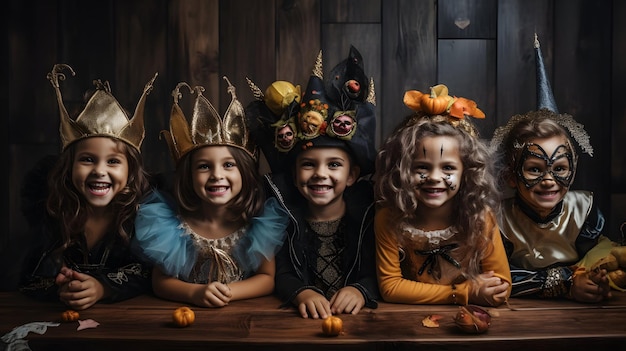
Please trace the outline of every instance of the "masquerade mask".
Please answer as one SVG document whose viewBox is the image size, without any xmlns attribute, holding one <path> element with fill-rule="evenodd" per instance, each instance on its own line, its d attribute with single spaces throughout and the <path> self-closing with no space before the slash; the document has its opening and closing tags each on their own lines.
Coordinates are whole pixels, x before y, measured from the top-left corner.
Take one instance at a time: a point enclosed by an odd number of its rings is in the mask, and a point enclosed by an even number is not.
<svg viewBox="0 0 626 351">
<path fill-rule="evenodd" d="M 569 146 L 561 144 L 554 151 L 552 155 L 548 155 L 544 149 L 539 145 L 533 143 L 529 143 L 524 146 L 519 159 L 516 172 L 518 179 L 523 182 L 526 188 L 530 188 L 543 181 L 549 173 L 556 182 L 567 189 L 570 186 L 573 180 L 574 171 L 575 167 L 573 158 L 573 154 Z"/>
</svg>

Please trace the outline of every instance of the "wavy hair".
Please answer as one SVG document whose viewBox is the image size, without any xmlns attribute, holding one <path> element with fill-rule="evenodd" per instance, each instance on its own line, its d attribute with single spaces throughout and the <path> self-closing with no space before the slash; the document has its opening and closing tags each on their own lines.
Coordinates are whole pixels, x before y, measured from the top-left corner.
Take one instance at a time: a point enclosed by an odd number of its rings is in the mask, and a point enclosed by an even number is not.
<svg viewBox="0 0 626 351">
<path fill-rule="evenodd" d="M 261 184 L 261 176 L 257 170 L 257 166 L 255 161 L 248 153 L 241 149 L 236 147 L 225 145 L 235 160 L 242 179 L 242 191 L 227 203 L 229 211 L 232 215 L 232 220 L 242 219 L 248 223 L 252 217 L 256 216 L 261 212 L 265 198 L 265 194 Z M 174 194 L 183 215 L 194 213 L 200 210 L 202 201 L 196 193 L 193 187 L 192 166 L 191 162 L 192 156 L 198 149 L 197 149 L 183 156 L 177 167 L 174 182 Z"/>
<path fill-rule="evenodd" d="M 78 141 L 69 145 L 61 155 L 48 176 L 48 183 L 49 193 L 46 204 L 48 213 L 59 221 L 62 243 L 62 247 L 67 247 L 84 234 L 84 228 L 89 215 L 86 201 L 73 184 L 72 179 L 73 164 L 76 152 Z M 117 235 L 125 244 L 129 244 L 134 228 L 134 219 L 141 199 L 150 189 L 148 176 L 144 169 L 142 157 L 138 150 L 115 138 L 109 138 L 116 143 L 118 151 L 126 155 L 128 162 L 128 177 L 126 186 L 118 193 L 114 197 L 109 205 L 111 212 L 115 213 L 114 220 L 114 226 L 117 230 Z"/>
<path fill-rule="evenodd" d="M 394 222 L 399 228 L 416 218 L 416 213 L 419 203 L 413 191 L 411 166 L 421 140 L 426 137 L 447 136 L 454 138 L 459 142 L 459 153 L 463 166 L 463 170 L 459 190 L 454 199 L 452 218 L 457 222 L 452 225 L 466 238 L 465 242 L 473 247 L 474 256 L 470 260 L 469 274 L 474 277 L 480 273 L 479 263 L 489 245 L 490 239 L 484 236 L 485 217 L 491 212 L 497 213 L 498 206 L 498 191 L 489 149 L 483 142 L 468 132 L 467 128 L 451 125 L 446 118 L 435 119 L 427 116 L 409 116 L 386 140 L 377 153 L 375 191 L 377 206 L 389 208 L 397 217 Z M 463 123 L 467 126 L 467 121 Z"/>
</svg>

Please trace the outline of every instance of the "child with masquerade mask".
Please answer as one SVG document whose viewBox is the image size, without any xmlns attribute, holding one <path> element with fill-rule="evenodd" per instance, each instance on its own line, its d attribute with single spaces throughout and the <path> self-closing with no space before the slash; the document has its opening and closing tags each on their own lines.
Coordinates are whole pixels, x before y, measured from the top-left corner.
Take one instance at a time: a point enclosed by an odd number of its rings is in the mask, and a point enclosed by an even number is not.
<svg viewBox="0 0 626 351">
<path fill-rule="evenodd" d="M 283 162 L 271 162 L 272 173 L 266 177 L 273 183 L 272 192 L 290 214 L 291 222 L 285 244 L 277 256 L 276 293 L 285 304 L 295 306 L 302 318 L 325 318 L 333 314 L 349 313 L 356 314 L 364 307 L 376 308 L 378 295 L 374 263 L 370 258 L 374 253 L 373 219 L 374 211 L 371 182 L 363 177 L 373 171 L 374 155 L 375 119 L 372 90 L 365 89 L 364 96 L 353 99 L 342 94 L 343 104 L 326 96 L 323 81 L 321 51 L 301 103 L 289 105 L 281 114 L 268 114 L 263 101 L 253 102 L 248 110 L 250 122 L 258 125 L 256 136 L 260 145 L 266 145 L 262 152 L 274 156 L 278 151 Z M 295 138 L 288 150 L 274 137 L 287 126 L 294 132 Z M 336 67 L 363 65 L 358 54 L 359 61 L 345 60 Z M 345 72 L 331 76 L 341 80 L 351 80 Z"/>
<path fill-rule="evenodd" d="M 446 85 L 432 87 L 432 94 L 424 94 L 414 90 L 405 92 L 404 103 L 418 113 L 407 118 L 387 139 L 379 151 L 376 161 L 375 192 L 378 206 L 375 220 L 377 271 L 381 295 L 384 301 L 409 304 L 476 304 L 486 306 L 497 306 L 505 302 L 510 292 L 510 271 L 495 216 L 497 206 L 496 181 L 491 171 L 489 150 L 478 138 L 477 130 L 469 120 L 469 116 L 485 118 L 472 100 L 448 96 Z M 430 99 L 444 99 L 446 103 L 436 107 Z"/>
<path fill-rule="evenodd" d="M 598 302 L 610 296 L 610 283 L 604 268 L 594 264 L 613 249 L 620 250 L 610 240 L 601 234 L 604 220 L 591 192 L 569 190 L 575 176 L 578 157 L 572 139 L 576 140 L 584 152 L 592 155 L 593 151 L 586 131 L 570 115 L 558 113 L 546 75 L 538 41 L 535 37 L 535 55 L 537 62 L 538 110 L 512 117 L 506 125 L 497 129 L 491 142 L 494 149 L 501 147 L 504 159 L 503 179 L 515 191 L 515 195 L 503 200 L 499 222 L 511 268 L 513 280 L 512 296 L 529 296 L 546 298 L 565 297 L 582 302 Z"/>
<path fill-rule="evenodd" d="M 45 166 L 27 176 L 22 193 L 33 200 L 47 192 L 47 198 L 27 206 L 27 215 L 40 235 L 47 235 L 38 242 L 43 244 L 43 254 L 37 253 L 19 290 L 26 294 L 47 299 L 59 299 L 71 308 L 78 310 L 86 309 L 98 302 L 116 302 L 150 291 L 150 269 L 136 256 L 132 255 L 129 243 L 134 233 L 134 221 L 139 201 L 150 188 L 148 179 L 143 167 L 140 150 L 144 135 L 144 105 L 156 76 L 146 85 L 133 117 L 129 120 L 127 114 L 111 94 L 108 82 L 94 81 L 96 90 L 76 120 L 71 119 L 63 103 L 59 84 L 65 77 L 63 69 L 75 73 L 69 65 L 57 64 L 47 76 L 56 92 L 61 117 L 60 132 L 63 150 L 59 156 L 44 159 L 51 170 L 48 174 Z M 48 189 L 35 194 L 30 187 L 39 182 L 40 173 L 47 173 Z"/>
<path fill-rule="evenodd" d="M 256 160 L 256 148 L 249 138 L 244 109 L 236 97 L 235 89 L 225 76 L 232 99 L 222 119 L 202 93 L 203 87 L 192 88 L 186 83 L 179 83 L 173 92 L 174 100 L 169 131 L 163 131 L 176 165 L 174 188 L 175 205 L 163 194 L 157 192 L 140 207 L 137 218 L 134 248 L 154 264 L 153 277 L 153 288 L 156 295 L 162 298 L 205 307 L 224 307 L 232 301 L 268 295 L 274 290 L 275 261 L 274 256 L 282 244 L 288 220 L 286 214 L 272 197 L 266 200 Z M 187 121 L 178 103 L 181 94 L 180 89 L 186 87 L 197 94 L 191 124 Z"/>
</svg>

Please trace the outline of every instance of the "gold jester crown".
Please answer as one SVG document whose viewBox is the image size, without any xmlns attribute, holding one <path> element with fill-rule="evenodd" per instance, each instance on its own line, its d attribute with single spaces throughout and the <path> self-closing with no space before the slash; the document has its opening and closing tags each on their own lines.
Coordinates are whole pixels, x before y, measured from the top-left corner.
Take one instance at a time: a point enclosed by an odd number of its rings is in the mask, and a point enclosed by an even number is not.
<svg viewBox="0 0 626 351">
<path fill-rule="evenodd" d="M 75 120 L 71 119 L 64 105 L 58 82 L 66 79 L 65 74 L 61 72 L 67 68 L 74 77 L 75 73 L 68 64 L 55 64 L 52 70 L 47 76 L 56 92 L 60 114 L 60 134 L 62 145 L 62 150 L 66 149 L 69 144 L 81 139 L 97 136 L 105 136 L 119 139 L 134 147 L 139 151 L 145 135 L 144 122 L 144 108 L 147 96 L 151 91 L 158 73 L 145 85 L 142 95 L 136 107 L 133 117 L 129 119 L 125 111 L 111 93 L 108 81 L 94 80 L 96 90 L 87 103 L 84 109 Z"/>
<path fill-rule="evenodd" d="M 191 151 L 200 147 L 213 145 L 222 146 L 234 146 L 247 152 L 256 161 L 255 147 L 249 138 L 246 122 L 244 107 L 236 97 L 235 88 L 230 82 L 227 77 L 223 77 L 228 84 L 228 91 L 231 95 L 232 99 L 222 119 L 214 107 L 202 93 L 205 89 L 199 85 L 193 88 L 185 82 L 178 83 L 172 94 L 174 101 L 172 108 L 170 122 L 170 131 L 165 130 L 161 132 L 166 139 L 173 158 L 176 163 L 185 155 Z M 189 125 L 177 101 L 183 96 L 179 89 L 183 86 L 187 87 L 192 95 L 195 91 L 197 95 L 194 106 L 191 124 Z"/>
</svg>

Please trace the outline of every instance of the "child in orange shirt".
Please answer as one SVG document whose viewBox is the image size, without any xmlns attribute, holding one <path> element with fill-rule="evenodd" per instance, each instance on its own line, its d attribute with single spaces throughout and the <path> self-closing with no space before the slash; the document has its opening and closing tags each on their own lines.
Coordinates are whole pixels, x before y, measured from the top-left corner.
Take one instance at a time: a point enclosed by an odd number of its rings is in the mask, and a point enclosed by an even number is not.
<svg viewBox="0 0 626 351">
<path fill-rule="evenodd" d="M 511 278 L 508 263 L 495 216 L 497 205 L 496 181 L 491 171 L 488 149 L 478 138 L 477 132 L 468 116 L 485 117 L 472 100 L 447 96 L 447 89 L 443 84 L 432 88 L 438 96 L 449 100 L 440 110 L 432 110 L 425 104 L 418 103 L 422 95 L 418 90 L 405 93 L 405 104 L 416 110 L 417 114 L 408 118 L 386 141 L 379 151 L 376 162 L 375 192 L 378 206 L 375 220 L 377 271 L 381 295 L 385 301 L 410 304 L 475 304 L 487 306 L 497 306 L 505 302 L 509 295 Z"/>
</svg>

